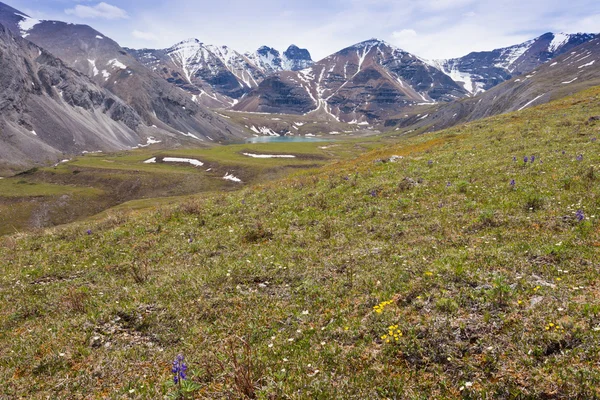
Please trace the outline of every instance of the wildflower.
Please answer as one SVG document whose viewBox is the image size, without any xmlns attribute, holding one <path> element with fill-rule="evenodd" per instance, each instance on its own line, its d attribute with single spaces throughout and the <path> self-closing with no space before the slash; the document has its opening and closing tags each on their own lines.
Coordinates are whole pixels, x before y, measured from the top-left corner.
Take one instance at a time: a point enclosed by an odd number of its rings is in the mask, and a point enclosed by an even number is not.
<svg viewBox="0 0 600 400">
<path fill-rule="evenodd" d="M 428 162 L 428 165 L 432 165 L 433 163 L 432 159 L 431 161 L 430 159 Z"/>
<path fill-rule="evenodd" d="M 578 222 L 579 222 L 583 221 L 585 218 L 585 216 L 582 210 L 580 209 L 576 212 L 575 217 Z"/>
<path fill-rule="evenodd" d="M 531 162 L 532 164 L 535 160 L 535 156 L 533 154 L 531 157 Z"/>
<path fill-rule="evenodd" d="M 517 161 L 517 157 L 515 156 L 513 156 L 513 162 L 516 162 Z"/>
<path fill-rule="evenodd" d="M 179 385 L 181 381 L 186 379 L 186 374 L 187 366 L 184 361 L 184 356 L 180 354 L 180 355 L 177 356 L 173 362 L 172 372 L 174 375 L 174 383 Z"/>
<path fill-rule="evenodd" d="M 446 187 L 450 187 L 452 185 L 451 182 L 447 182 Z"/>
<path fill-rule="evenodd" d="M 372 197 L 376 197 L 377 196 L 377 192 L 374 190 L 373 189 L 370 193 L 370 194 Z"/>
<path fill-rule="evenodd" d="M 524 163 L 526 163 L 530 160 L 529 159 L 526 155 L 524 158 Z"/>
<path fill-rule="evenodd" d="M 91 235 L 92 234 L 92 230 L 90 229 L 87 230 L 87 235 Z"/>
<path fill-rule="evenodd" d="M 515 187 L 516 184 L 515 179 L 512 179 L 510 182 L 510 186 L 513 187 Z"/>
<path fill-rule="evenodd" d="M 393 300 L 389 300 L 387 301 L 381 302 L 381 303 L 373 307 L 373 309 L 376 313 L 381 314 L 386 306 L 387 306 L 393 303 Z"/>
<path fill-rule="evenodd" d="M 562 155 L 565 155 L 566 153 L 567 152 L 563 150 L 562 153 Z"/>
<path fill-rule="evenodd" d="M 584 155 L 580 154 L 576 157 L 577 161 L 581 161 L 583 160 L 583 156 Z"/>
</svg>

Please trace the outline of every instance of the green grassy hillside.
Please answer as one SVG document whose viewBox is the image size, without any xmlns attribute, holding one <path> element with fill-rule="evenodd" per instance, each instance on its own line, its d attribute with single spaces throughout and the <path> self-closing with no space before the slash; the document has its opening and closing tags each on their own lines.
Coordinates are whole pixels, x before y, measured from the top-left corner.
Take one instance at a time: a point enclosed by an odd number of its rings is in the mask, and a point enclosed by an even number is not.
<svg viewBox="0 0 600 400">
<path fill-rule="evenodd" d="M 228 193 L 200 195 L 179 203 L 133 212 L 112 211 L 103 219 L 34 234 L 3 237 L 0 244 L 0 398 L 159 398 L 181 394 L 172 383 L 171 362 L 180 353 L 187 361 L 189 398 L 374 398 L 591 398 L 600 396 L 600 295 L 599 291 L 600 209 L 600 122 L 589 118 L 600 115 L 600 87 L 557 102 L 398 142 L 355 159 L 339 161 L 305 174 Z"/>
</svg>

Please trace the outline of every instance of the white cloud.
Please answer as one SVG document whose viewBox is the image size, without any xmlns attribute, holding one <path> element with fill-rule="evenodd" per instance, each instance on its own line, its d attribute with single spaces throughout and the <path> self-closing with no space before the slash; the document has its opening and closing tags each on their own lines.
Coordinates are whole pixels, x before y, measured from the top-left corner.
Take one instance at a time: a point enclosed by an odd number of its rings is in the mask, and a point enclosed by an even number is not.
<svg viewBox="0 0 600 400">
<path fill-rule="evenodd" d="M 392 37 L 398 42 L 402 42 L 417 37 L 417 32 L 413 29 L 404 29 L 399 31 L 395 31 L 392 33 Z"/>
<path fill-rule="evenodd" d="M 76 16 L 80 18 L 89 18 L 93 19 L 98 18 L 113 20 L 118 19 L 128 19 L 129 17 L 126 11 L 118 7 L 108 4 L 104 2 L 101 2 L 94 6 L 90 6 L 78 5 L 71 9 L 66 9 L 65 12 L 67 14 Z"/>
<path fill-rule="evenodd" d="M 155 41 L 159 40 L 158 36 L 155 34 L 151 32 L 146 32 L 137 30 L 133 30 L 132 34 L 134 38 L 149 41 Z"/>
<path fill-rule="evenodd" d="M 466 13 L 464 13 L 463 16 L 468 17 L 475 17 L 477 15 L 476 12 L 472 11 Z"/>
</svg>

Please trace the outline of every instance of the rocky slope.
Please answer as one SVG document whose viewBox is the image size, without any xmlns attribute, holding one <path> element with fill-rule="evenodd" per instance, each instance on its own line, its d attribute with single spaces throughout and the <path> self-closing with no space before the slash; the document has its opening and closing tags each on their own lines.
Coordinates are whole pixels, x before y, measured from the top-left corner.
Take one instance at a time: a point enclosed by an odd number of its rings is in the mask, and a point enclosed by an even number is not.
<svg viewBox="0 0 600 400">
<path fill-rule="evenodd" d="M 397 126 L 401 129 L 420 130 L 437 130 L 458 124 L 508 112 L 520 110 L 554 100 L 600 84 L 600 38 L 595 38 L 573 48 L 567 53 L 562 55 L 524 75 L 513 78 L 477 96 L 448 104 L 415 110 L 411 113 L 400 115 L 390 119 L 385 123 L 389 126 Z"/>
<path fill-rule="evenodd" d="M 341 121 L 365 124 L 378 121 L 393 112 L 421 103 L 430 103 L 450 101 L 464 96 L 468 93 L 445 74 L 413 55 L 381 41 L 373 39 L 346 48 L 316 63 L 310 67 L 296 72 L 280 72 L 268 77 L 255 89 L 242 99 L 233 109 L 241 111 L 304 114 L 309 113 Z"/>
<path fill-rule="evenodd" d="M 128 49 L 129 53 L 146 66 L 159 74 L 168 81 L 191 93 L 195 101 L 210 107 L 228 107 L 236 103 L 239 98 L 257 85 L 264 77 L 264 72 L 255 66 L 244 56 L 226 46 L 217 46 L 205 44 L 196 39 L 188 39 L 175 45 L 170 48 L 161 50 L 147 49 L 138 50 Z"/>
<path fill-rule="evenodd" d="M 139 115 L 144 124 L 174 134 L 184 141 L 189 139 L 201 141 L 225 140 L 246 135 L 241 129 L 198 104 L 189 93 L 184 92 L 141 64 L 114 41 L 86 25 L 69 24 L 57 21 L 38 21 L 12 9 L 5 7 L 0 9 L 0 22 L 18 20 L 19 33 L 28 40 L 47 50 L 71 67 L 88 76 L 99 85 L 107 89 L 132 107 Z"/>
<path fill-rule="evenodd" d="M 446 73 L 454 80 L 462 84 L 466 90 L 473 94 L 480 93 L 516 76 L 528 73 L 553 58 L 571 51 L 575 47 L 595 38 L 597 35 L 581 33 L 576 34 L 552 33 L 547 33 L 539 37 L 514 46 L 481 52 L 473 52 L 463 57 L 445 60 L 436 60 L 431 63 Z"/>
<path fill-rule="evenodd" d="M 209 107 L 227 108 L 236 104 L 242 96 L 258 86 L 268 75 L 285 70 L 299 70 L 311 65 L 312 61 L 307 50 L 292 45 L 281 55 L 277 50 L 264 46 L 253 53 L 242 54 L 226 46 L 218 46 L 205 44 L 196 39 L 187 39 L 167 49 L 144 49 L 140 50 L 126 49 L 130 54 L 143 64 L 159 74 L 168 81 L 191 93 L 196 101 Z"/>
<path fill-rule="evenodd" d="M 107 91 L 101 88 L 85 76 L 69 68 L 51 54 L 30 42 L 15 35 L 9 30 L 0 24 L 0 167 L 24 167 L 36 162 L 55 161 L 66 155 L 90 151 L 128 149 L 147 142 L 148 138 L 144 132 L 139 115 L 129 106 Z"/>
</svg>

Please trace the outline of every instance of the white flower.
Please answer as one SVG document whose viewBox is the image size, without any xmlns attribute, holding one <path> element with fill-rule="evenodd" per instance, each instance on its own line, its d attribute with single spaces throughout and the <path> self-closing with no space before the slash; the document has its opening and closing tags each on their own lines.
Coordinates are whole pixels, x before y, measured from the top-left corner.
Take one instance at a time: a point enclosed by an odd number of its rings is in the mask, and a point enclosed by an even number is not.
<svg viewBox="0 0 600 400">
<path fill-rule="evenodd" d="M 323 346 L 325 346 L 326 342 L 324 341 L 323 340 L 320 344 Z"/>
<path fill-rule="evenodd" d="M 273 346 L 273 343 L 269 343 L 268 346 L 270 348 L 274 347 Z"/>
<path fill-rule="evenodd" d="M 465 387 L 468 388 L 472 387 L 473 386 L 473 382 L 465 382 Z"/>
<path fill-rule="evenodd" d="M 309 313 L 309 311 L 307 310 L 305 310 L 303 311 L 302 312 L 303 315 L 308 315 Z"/>
</svg>

